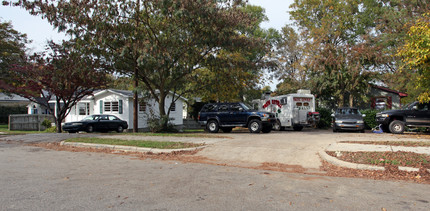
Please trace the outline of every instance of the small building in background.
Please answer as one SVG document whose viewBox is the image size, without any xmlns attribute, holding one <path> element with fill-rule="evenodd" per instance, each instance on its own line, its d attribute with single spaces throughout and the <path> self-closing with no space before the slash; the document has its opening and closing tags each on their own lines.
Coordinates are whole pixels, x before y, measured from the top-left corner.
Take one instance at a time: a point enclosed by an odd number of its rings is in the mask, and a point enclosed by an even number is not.
<svg viewBox="0 0 430 211">
<path fill-rule="evenodd" d="M 408 96 L 408 94 L 393 90 L 382 86 L 372 85 L 369 93 L 370 101 L 370 108 L 379 110 L 400 109 L 402 106 L 402 98 L 403 98 Z"/>
</svg>

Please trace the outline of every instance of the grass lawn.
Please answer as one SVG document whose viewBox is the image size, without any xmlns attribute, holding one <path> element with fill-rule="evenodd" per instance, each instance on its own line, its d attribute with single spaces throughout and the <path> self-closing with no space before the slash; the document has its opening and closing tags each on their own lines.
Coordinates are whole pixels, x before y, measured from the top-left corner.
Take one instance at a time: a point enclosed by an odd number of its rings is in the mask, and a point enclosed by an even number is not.
<svg viewBox="0 0 430 211">
<path fill-rule="evenodd" d="M 72 138 L 74 139 L 69 139 L 65 141 L 68 142 L 74 142 L 91 143 L 98 144 L 119 145 L 128 146 L 143 147 L 147 148 L 168 149 L 173 149 L 192 148 L 202 146 L 204 145 L 202 144 L 187 143 L 179 142 L 167 142 L 151 141 L 131 140 L 113 139 L 91 138 Z"/>
<path fill-rule="evenodd" d="M 148 132 L 128 133 L 110 133 L 113 135 L 123 135 L 142 136 L 153 136 L 180 137 L 185 137 L 204 138 L 231 138 L 227 136 L 223 136 L 214 134 L 204 133 L 204 131 L 192 132 L 186 131 L 183 133 L 154 133 Z"/>
<path fill-rule="evenodd" d="M 48 131 L 9 131 L 7 123 L 5 126 L 5 124 L 1 124 L 0 127 L 0 133 L 8 135 L 15 135 L 28 134 L 41 133 L 45 133 Z"/>
</svg>

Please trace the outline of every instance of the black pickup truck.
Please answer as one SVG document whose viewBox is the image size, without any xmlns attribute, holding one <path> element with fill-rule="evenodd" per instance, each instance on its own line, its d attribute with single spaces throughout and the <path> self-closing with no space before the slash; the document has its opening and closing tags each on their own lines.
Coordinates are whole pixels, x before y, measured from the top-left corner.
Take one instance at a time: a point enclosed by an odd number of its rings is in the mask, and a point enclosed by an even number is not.
<svg viewBox="0 0 430 211">
<path fill-rule="evenodd" d="M 200 125 L 205 127 L 209 132 L 216 133 L 221 129 L 225 133 L 231 132 L 234 127 L 247 127 L 251 133 L 261 133 L 259 132 L 267 133 L 271 132 L 273 123 L 276 123 L 276 119 L 275 114 L 267 112 L 262 112 L 250 109 L 248 106 L 243 103 L 212 103 L 210 104 L 206 104 L 201 110 L 198 117 Z"/>
<path fill-rule="evenodd" d="M 385 132 L 389 132 L 397 134 L 401 134 L 405 131 L 405 127 L 430 127 L 430 103 L 423 103 L 415 102 L 406 106 L 401 110 L 389 110 L 380 112 L 376 114 L 376 122 L 382 126 L 382 128 Z"/>
</svg>

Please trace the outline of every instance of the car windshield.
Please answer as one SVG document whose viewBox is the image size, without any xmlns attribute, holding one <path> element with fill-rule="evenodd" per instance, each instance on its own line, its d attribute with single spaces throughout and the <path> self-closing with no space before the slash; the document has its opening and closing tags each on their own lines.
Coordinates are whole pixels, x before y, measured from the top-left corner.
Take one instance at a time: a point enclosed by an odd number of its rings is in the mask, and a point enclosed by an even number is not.
<svg viewBox="0 0 430 211">
<path fill-rule="evenodd" d="M 413 103 L 410 103 L 402 107 L 403 110 L 413 110 L 413 107 L 418 103 L 415 102 L 411 102 Z"/>
<path fill-rule="evenodd" d="M 336 114 L 351 115 L 351 114 L 354 115 L 359 115 L 361 114 L 358 109 L 352 108 L 343 108 L 341 109 L 337 109 Z"/>
<path fill-rule="evenodd" d="M 253 110 L 251 109 L 252 107 L 246 104 L 242 103 L 240 103 L 244 110 Z"/>
<path fill-rule="evenodd" d="M 82 121 L 87 121 L 94 120 L 96 116 L 90 115 L 92 116 L 88 116 L 82 119 Z"/>
</svg>

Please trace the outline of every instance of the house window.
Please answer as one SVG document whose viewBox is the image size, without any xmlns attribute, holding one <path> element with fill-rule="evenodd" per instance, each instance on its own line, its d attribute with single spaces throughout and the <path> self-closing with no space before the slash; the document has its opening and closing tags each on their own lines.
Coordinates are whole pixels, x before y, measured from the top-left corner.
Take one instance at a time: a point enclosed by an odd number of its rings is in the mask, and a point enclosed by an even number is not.
<svg viewBox="0 0 430 211">
<path fill-rule="evenodd" d="M 140 103 L 139 104 L 139 111 L 142 112 L 146 112 L 147 103 L 146 102 L 142 102 Z"/>
<path fill-rule="evenodd" d="M 88 103 L 79 103 L 78 105 L 79 115 L 90 115 L 90 104 Z"/>
<path fill-rule="evenodd" d="M 118 112 L 119 110 L 119 102 L 117 101 L 113 101 L 111 102 L 104 102 L 104 112 Z"/>
<path fill-rule="evenodd" d="M 171 106 L 170 111 L 176 111 L 176 103 L 173 103 Z"/>
</svg>

